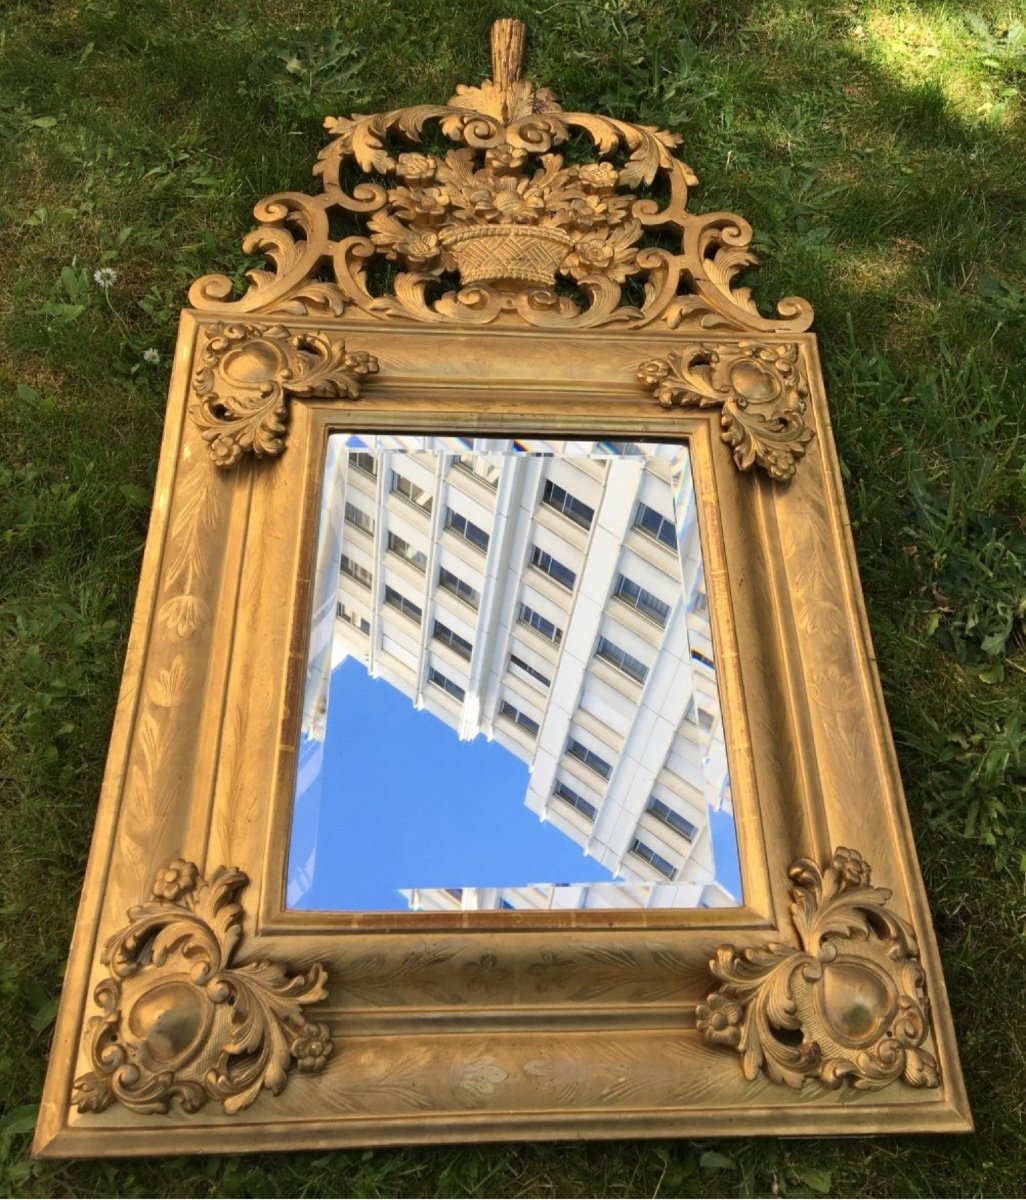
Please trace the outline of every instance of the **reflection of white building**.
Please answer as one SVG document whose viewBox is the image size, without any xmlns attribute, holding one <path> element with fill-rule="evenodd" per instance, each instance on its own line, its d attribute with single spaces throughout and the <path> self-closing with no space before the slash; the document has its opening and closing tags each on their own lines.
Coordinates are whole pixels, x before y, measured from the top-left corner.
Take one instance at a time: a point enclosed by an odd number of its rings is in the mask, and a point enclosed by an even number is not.
<svg viewBox="0 0 1026 1200">
<path fill-rule="evenodd" d="M 601 444 L 517 444 L 518 449 L 556 450 L 556 454 L 510 452 L 511 443 L 477 441 L 473 452 L 445 451 L 398 448 L 422 443 L 385 437 L 350 441 L 350 453 L 334 460 L 334 510 L 343 512 L 334 660 L 352 656 L 468 739 L 482 732 L 531 766 L 526 805 L 584 848 L 625 883 L 490 889 L 422 889 L 403 893 L 413 908 L 675 907 L 734 903 L 716 881 L 706 806 L 730 807 L 689 459 L 679 447 L 628 447 L 622 455 Z M 307 716 L 317 707 L 313 679 Z"/>
</svg>

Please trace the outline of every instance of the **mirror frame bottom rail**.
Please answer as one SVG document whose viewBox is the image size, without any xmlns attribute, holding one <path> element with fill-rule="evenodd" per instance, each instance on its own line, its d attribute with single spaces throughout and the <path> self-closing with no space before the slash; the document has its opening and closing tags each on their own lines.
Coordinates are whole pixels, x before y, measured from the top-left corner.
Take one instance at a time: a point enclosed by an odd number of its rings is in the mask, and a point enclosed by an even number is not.
<svg viewBox="0 0 1026 1200">
<path fill-rule="evenodd" d="M 346 321 L 344 347 L 329 321 L 291 319 L 292 359 L 272 354 L 281 326 L 255 317 L 233 343 L 215 316 L 183 314 L 150 529 L 124 679 L 34 1148 L 43 1157 L 232 1151 L 514 1139 L 966 1131 L 971 1126 L 944 986 L 871 650 L 813 335 L 719 337 L 716 347 L 751 380 L 752 363 L 788 359 L 808 397 L 799 467 L 787 481 L 736 469 L 750 449 L 718 403 L 680 402 L 674 371 L 703 340 L 678 333 L 447 329 Z M 326 436 L 334 430 L 687 441 L 691 450 L 746 904 L 722 910 L 351 914 L 286 911 L 284 877 L 305 660 L 317 503 Z"/>
</svg>

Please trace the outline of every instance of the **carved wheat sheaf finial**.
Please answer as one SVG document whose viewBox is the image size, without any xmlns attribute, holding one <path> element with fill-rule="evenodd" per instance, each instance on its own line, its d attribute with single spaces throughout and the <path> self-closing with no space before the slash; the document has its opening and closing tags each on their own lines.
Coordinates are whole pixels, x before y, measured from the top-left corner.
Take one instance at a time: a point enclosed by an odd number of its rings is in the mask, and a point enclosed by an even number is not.
<svg viewBox="0 0 1026 1200">
<path fill-rule="evenodd" d="M 249 881 L 243 872 L 221 867 L 205 882 L 194 863 L 177 860 L 157 874 L 149 902 L 129 910 L 129 924 L 109 939 L 101 958 L 109 973 L 97 986 L 93 996 L 102 1013 L 92 1019 L 88 1036 L 92 1070 L 76 1078 L 72 1102 L 80 1112 L 102 1112 L 114 1102 L 141 1114 L 166 1113 L 175 1101 L 186 1112 L 196 1111 L 210 1100 L 219 1100 L 226 1114 L 236 1114 L 253 1103 L 264 1088 L 277 1096 L 286 1085 L 291 1068 L 313 1073 L 322 1069 L 333 1050 L 327 1027 L 307 1021 L 303 1009 L 326 996 L 325 971 L 318 963 L 294 975 L 270 961 L 234 962 L 241 934 L 242 908 L 236 898 Z"/>
<path fill-rule="evenodd" d="M 773 1081 L 799 1088 L 807 1078 L 835 1088 L 848 1079 L 856 1089 L 877 1090 L 900 1079 L 912 1087 L 938 1087 L 940 1079 L 936 1058 L 922 1047 L 929 1033 L 929 1006 L 916 941 L 909 926 L 886 907 L 892 892 L 870 885 L 870 868 L 856 851 L 840 847 L 825 870 L 806 858 L 798 861 L 789 872 L 793 884 L 791 914 L 801 947 L 775 943 L 757 948 L 720 947 L 709 967 L 722 986 L 697 1007 L 697 1028 L 711 1042 L 737 1050 L 745 1077 L 752 1081 L 762 1072 Z"/>
<path fill-rule="evenodd" d="M 730 213 L 693 214 L 687 211 L 688 188 L 698 182 L 690 168 L 672 154 L 681 138 L 654 127 L 586 113 L 564 111 L 551 91 L 521 79 L 523 23 L 503 20 L 493 28 L 493 78 L 476 87 L 458 86 L 449 102 L 325 120 L 331 138 L 314 168 L 324 190 L 315 196 L 294 192 L 273 195 L 255 206 L 258 228 L 242 243 L 245 253 L 263 255 L 272 267 L 249 272 L 250 289 L 234 302 L 228 276 L 207 276 L 194 283 L 189 299 L 196 309 L 229 313 L 300 315 L 446 324 L 633 329 L 656 325 L 689 331 L 795 333 L 811 326 L 812 307 L 794 296 L 781 301 L 774 317 L 763 317 L 737 276 L 756 262 L 749 223 Z M 592 144 L 594 160 L 570 163 L 558 149 L 579 135 Z M 455 148 L 437 155 L 420 148 L 425 127 L 434 123 Z M 390 289 L 375 292 L 367 270 L 378 258 L 397 271 Z M 359 231 L 335 236 L 331 222 L 341 216 Z M 624 287 L 635 282 L 638 303 L 625 301 Z"/>
</svg>

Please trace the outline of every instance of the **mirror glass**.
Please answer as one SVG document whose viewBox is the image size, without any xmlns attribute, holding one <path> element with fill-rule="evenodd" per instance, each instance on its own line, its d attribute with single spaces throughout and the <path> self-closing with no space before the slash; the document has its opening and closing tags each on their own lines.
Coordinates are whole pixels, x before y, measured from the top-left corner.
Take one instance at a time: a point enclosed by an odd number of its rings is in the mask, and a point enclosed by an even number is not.
<svg viewBox="0 0 1026 1200">
<path fill-rule="evenodd" d="M 403 911 L 730 906 L 741 900 L 737 849 L 690 460 L 686 444 L 516 441 L 338 433 L 328 438 L 318 537 L 308 661 L 290 846 L 286 905 L 293 909 Z"/>
</svg>

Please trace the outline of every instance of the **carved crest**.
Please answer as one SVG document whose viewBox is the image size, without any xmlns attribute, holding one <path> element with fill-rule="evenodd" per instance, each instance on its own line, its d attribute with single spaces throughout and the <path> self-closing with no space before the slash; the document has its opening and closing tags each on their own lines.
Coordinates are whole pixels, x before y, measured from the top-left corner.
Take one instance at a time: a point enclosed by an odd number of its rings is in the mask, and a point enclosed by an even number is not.
<svg viewBox="0 0 1026 1200">
<path fill-rule="evenodd" d="M 224 468 L 234 466 L 244 452 L 260 457 L 280 455 L 284 449 L 288 422 L 287 399 L 292 396 L 358 399 L 362 378 L 378 371 L 377 359 L 364 352 L 347 353 L 344 341 L 337 335 L 312 332 L 295 333 L 280 325 L 266 328 L 244 323 L 215 324 L 208 328 L 193 381 L 193 390 L 200 400 L 193 413 L 214 464 Z"/>
<path fill-rule="evenodd" d="M 797 344 L 776 345 L 742 341 L 722 344 L 690 344 L 684 351 L 640 365 L 637 380 L 653 390 L 656 399 L 665 409 L 674 406 L 721 407 L 722 440 L 731 447 L 736 466 L 744 472 L 757 464 L 782 483 L 794 476 L 797 462 L 813 435 L 805 420 L 808 387 L 802 375 Z"/>
<path fill-rule="evenodd" d="M 109 939 L 101 958 L 110 975 L 96 986 L 94 997 L 102 1015 L 92 1018 L 88 1046 L 94 1069 L 75 1080 L 73 1102 L 80 1112 L 101 1112 L 117 1101 L 137 1114 L 165 1113 L 176 1100 L 184 1111 L 194 1112 L 211 1099 L 220 1100 L 226 1114 L 235 1114 L 251 1105 L 264 1087 L 277 1096 L 285 1087 L 290 1067 L 312 1072 L 321 1070 L 333 1050 L 327 1027 L 306 1021 L 302 1008 L 325 997 L 325 971 L 316 963 L 305 972 L 290 975 L 278 964 L 264 961 L 232 962 L 241 936 L 242 909 L 235 899 L 249 881 L 243 872 L 222 867 L 206 883 L 194 863 L 176 860 L 157 874 L 150 901 L 129 911 L 130 924 Z"/>
<path fill-rule="evenodd" d="M 264 199 L 254 209 L 259 226 L 243 243 L 244 252 L 269 258 L 274 270 L 250 271 L 250 289 L 236 302 L 227 276 L 207 276 L 194 283 L 189 300 L 196 309 L 230 313 L 348 317 L 390 321 L 584 328 L 615 325 L 626 330 L 660 324 L 671 329 L 723 332 L 803 332 L 813 321 L 809 303 L 792 296 L 780 301 L 776 317 L 761 317 L 747 288 L 736 286 L 738 274 L 754 264 L 751 227 L 742 218 L 725 212 L 696 215 L 686 211 L 688 187 L 698 182 L 690 168 L 672 154 L 680 137 L 646 125 L 562 109 L 553 94 L 519 78 L 524 26 L 516 21 L 498 21 L 492 30 L 493 78 L 476 87 L 459 86 L 449 102 L 325 120 L 332 139 L 318 157 L 321 194 L 283 193 Z M 571 163 L 558 151 L 579 135 L 592 144 L 593 161 Z M 417 148 L 431 122 L 455 147 L 438 155 Z M 368 269 L 377 258 L 397 270 L 390 289 L 375 290 Z M 341 218 L 359 231 L 342 235 L 335 232 Z"/>
<path fill-rule="evenodd" d="M 928 1003 L 917 944 L 909 926 L 885 907 L 891 891 L 870 886 L 870 868 L 856 851 L 840 847 L 825 872 L 809 859 L 799 860 L 788 873 L 793 882 L 791 912 L 801 949 L 775 942 L 761 948 L 720 947 L 709 967 L 723 985 L 697 1007 L 697 1028 L 710 1041 L 739 1051 L 745 1077 L 753 1081 L 761 1070 L 773 1081 L 799 1088 L 807 1078 L 835 1088 L 847 1079 L 858 1089 L 877 1090 L 899 1079 L 913 1087 L 938 1087 L 940 1076 L 936 1059 L 922 1047 L 928 1035 Z"/>
</svg>

